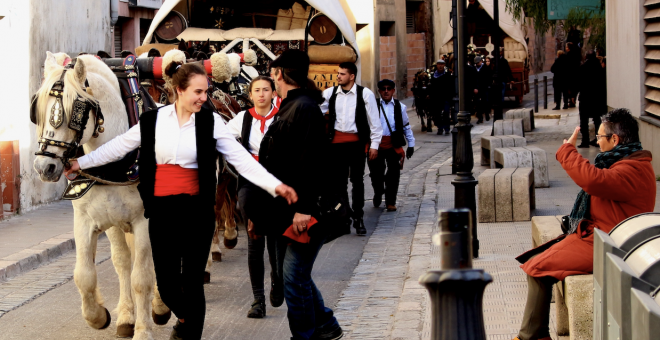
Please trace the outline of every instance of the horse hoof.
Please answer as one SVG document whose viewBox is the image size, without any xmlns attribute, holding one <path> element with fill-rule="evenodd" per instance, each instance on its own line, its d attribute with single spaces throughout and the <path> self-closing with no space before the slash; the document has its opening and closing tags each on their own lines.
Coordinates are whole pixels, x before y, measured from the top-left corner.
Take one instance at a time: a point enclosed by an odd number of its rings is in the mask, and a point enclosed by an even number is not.
<svg viewBox="0 0 660 340">
<path fill-rule="evenodd" d="M 222 260 L 222 254 L 219 252 L 212 252 L 212 260 L 215 262 L 221 262 Z"/>
<path fill-rule="evenodd" d="M 112 319 L 110 314 L 106 307 L 105 309 L 104 307 L 106 314 L 106 321 L 104 325 L 100 328 L 99 328 L 100 330 L 105 329 L 111 324 Z"/>
<path fill-rule="evenodd" d="M 204 275 L 204 284 L 207 284 L 211 282 L 211 274 L 209 272 L 205 272 Z"/>
<path fill-rule="evenodd" d="M 237 237 L 232 240 L 228 240 L 226 237 L 224 240 L 224 246 L 228 249 L 232 249 L 236 246 L 238 241 L 238 237 Z"/>
<path fill-rule="evenodd" d="M 155 313 L 156 312 L 152 310 L 152 318 L 155 324 L 160 325 L 166 325 L 171 317 L 172 312 L 170 311 L 162 315 L 159 315 Z"/>
<path fill-rule="evenodd" d="M 117 328 L 117 337 L 120 338 L 132 338 L 134 334 L 134 331 L 135 325 L 129 324 L 125 324 L 123 325 L 119 325 Z"/>
</svg>

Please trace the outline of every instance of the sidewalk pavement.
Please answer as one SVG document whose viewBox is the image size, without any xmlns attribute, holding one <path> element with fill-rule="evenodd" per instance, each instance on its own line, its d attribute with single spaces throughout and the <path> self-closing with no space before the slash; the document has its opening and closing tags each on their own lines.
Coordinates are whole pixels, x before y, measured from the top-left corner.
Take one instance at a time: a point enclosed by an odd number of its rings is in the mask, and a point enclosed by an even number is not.
<svg viewBox="0 0 660 340">
<path fill-rule="evenodd" d="M 396 212 L 383 214 L 348 285 L 337 304 L 336 315 L 345 331 L 347 339 L 362 339 L 425 340 L 430 338 L 431 324 L 431 310 L 428 292 L 417 281 L 429 269 L 439 267 L 439 250 L 431 241 L 431 236 L 438 232 L 436 212 L 440 209 L 448 209 L 454 207 L 454 189 L 450 182 L 456 177 L 451 174 L 451 159 L 447 151 L 432 158 L 402 177 L 397 206 L 402 207 Z M 509 340 L 516 336 L 520 326 L 527 296 L 527 280 L 514 257 L 531 248 L 531 222 L 506 222 L 502 223 L 478 223 L 478 236 L 480 243 L 479 258 L 474 260 L 474 268 L 484 268 L 494 279 L 485 291 L 483 304 L 486 333 L 489 340 Z M 550 188 L 536 188 L 536 208 L 532 215 L 537 216 L 568 214 L 580 189 L 566 174 L 556 160 L 555 153 L 564 138 L 568 138 L 579 123 L 578 108 L 557 111 L 541 110 L 536 117 L 559 115 L 559 119 L 536 119 L 536 130 L 525 135 L 529 144 L 546 150 L 549 164 Z M 472 134 L 475 164 L 474 178 L 488 168 L 480 165 L 480 134 Z M 569 338 L 556 336 L 554 303 L 552 304 L 550 328 L 553 340 Z M 593 161 L 599 149 L 579 149 L 581 154 Z M 489 128 L 485 133 L 489 135 L 491 122 L 485 125 L 476 125 L 473 129 Z M 657 198 L 655 211 L 660 211 Z"/>
</svg>

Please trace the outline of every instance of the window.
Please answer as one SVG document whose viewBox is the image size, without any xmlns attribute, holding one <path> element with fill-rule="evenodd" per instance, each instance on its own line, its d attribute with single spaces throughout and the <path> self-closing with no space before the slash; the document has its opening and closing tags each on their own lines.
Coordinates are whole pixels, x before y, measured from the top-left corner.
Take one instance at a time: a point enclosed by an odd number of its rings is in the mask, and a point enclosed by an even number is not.
<svg viewBox="0 0 660 340">
<path fill-rule="evenodd" d="M 660 118 L 660 0 L 646 0 L 644 5 L 647 10 L 645 17 L 646 25 L 644 32 L 646 36 L 644 44 L 646 48 L 645 58 L 646 62 L 645 72 L 647 76 L 645 81 L 646 93 L 645 92 L 646 104 L 645 111 L 646 113 Z"/>
<path fill-rule="evenodd" d="M 380 24 L 380 36 L 395 36 L 395 23 L 392 21 L 381 21 Z"/>
</svg>

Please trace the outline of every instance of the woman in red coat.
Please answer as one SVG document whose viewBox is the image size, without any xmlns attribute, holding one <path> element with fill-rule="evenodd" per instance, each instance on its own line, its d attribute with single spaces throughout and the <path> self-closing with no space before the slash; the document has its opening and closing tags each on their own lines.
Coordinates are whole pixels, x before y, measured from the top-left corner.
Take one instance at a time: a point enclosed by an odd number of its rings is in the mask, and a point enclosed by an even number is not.
<svg viewBox="0 0 660 340">
<path fill-rule="evenodd" d="M 597 228 L 607 232 L 626 218 L 642 213 L 654 211 L 656 192 L 656 179 L 651 163 L 652 157 L 649 151 L 643 150 L 639 140 L 638 125 L 627 109 L 616 109 L 604 116 L 597 137 L 601 152 L 597 156 L 593 165 L 578 153 L 575 146 L 580 129 L 576 128 L 572 136 L 557 151 L 556 158 L 573 181 L 581 188 L 570 216 L 570 227 L 564 239 L 524 263 L 521 267 L 528 276 L 528 296 L 520 332 L 514 340 L 551 340 L 548 329 L 552 288 L 554 284 L 570 275 L 589 274 L 593 272 L 593 229 Z"/>
</svg>

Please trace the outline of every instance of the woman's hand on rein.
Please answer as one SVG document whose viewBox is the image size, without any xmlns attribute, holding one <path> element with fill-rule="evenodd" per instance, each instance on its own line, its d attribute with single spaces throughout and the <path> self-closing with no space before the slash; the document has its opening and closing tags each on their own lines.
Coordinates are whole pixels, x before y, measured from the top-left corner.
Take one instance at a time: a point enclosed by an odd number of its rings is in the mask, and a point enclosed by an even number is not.
<svg viewBox="0 0 660 340">
<path fill-rule="evenodd" d="M 78 164 L 77 160 L 71 160 L 70 163 L 71 166 L 68 168 L 66 168 L 64 172 L 65 176 L 69 177 L 70 174 L 77 174 L 77 173 L 80 169 L 79 162 Z"/>
<path fill-rule="evenodd" d="M 289 205 L 290 205 L 297 202 L 298 198 L 297 194 L 293 188 L 284 184 L 279 184 L 275 189 L 276 194 L 286 199 Z"/>
</svg>

